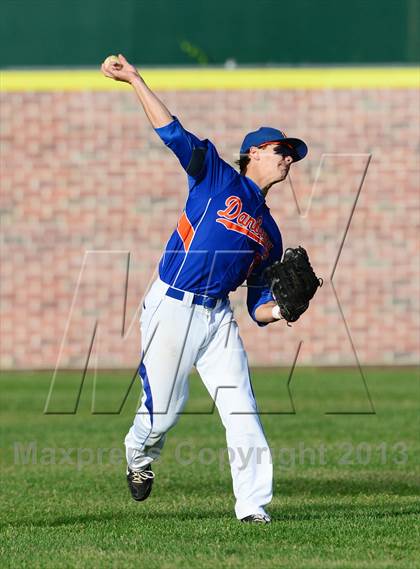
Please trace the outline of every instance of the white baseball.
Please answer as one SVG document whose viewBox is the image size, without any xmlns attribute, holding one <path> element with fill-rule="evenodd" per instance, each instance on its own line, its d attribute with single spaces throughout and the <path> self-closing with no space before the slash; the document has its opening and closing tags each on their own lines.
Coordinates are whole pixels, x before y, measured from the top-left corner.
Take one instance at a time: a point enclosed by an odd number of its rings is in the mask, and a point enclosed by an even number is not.
<svg viewBox="0 0 420 569">
<path fill-rule="evenodd" d="M 119 68 L 123 67 L 119 60 L 118 56 L 114 55 L 110 55 L 105 59 L 104 64 L 106 66 L 111 66 L 115 64 L 118 64 Z"/>
</svg>

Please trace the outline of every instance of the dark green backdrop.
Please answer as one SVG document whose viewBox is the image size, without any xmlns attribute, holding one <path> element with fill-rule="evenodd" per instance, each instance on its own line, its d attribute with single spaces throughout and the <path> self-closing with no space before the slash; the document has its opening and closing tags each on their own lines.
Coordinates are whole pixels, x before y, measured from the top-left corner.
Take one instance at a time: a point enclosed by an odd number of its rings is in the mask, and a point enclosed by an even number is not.
<svg viewBox="0 0 420 569">
<path fill-rule="evenodd" d="M 120 51 L 135 63 L 149 65 L 222 64 L 229 58 L 243 64 L 390 63 L 414 63 L 418 58 L 418 38 L 415 27 L 420 15 L 419 0 L 150 0 L 3 0 L 0 21 L 1 66 L 96 66 L 108 54 Z"/>
</svg>

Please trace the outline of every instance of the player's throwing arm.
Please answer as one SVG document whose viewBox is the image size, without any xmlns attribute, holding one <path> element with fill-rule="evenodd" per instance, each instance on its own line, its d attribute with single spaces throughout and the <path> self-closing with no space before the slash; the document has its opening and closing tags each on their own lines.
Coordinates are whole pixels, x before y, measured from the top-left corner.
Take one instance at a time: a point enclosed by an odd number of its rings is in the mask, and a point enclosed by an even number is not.
<svg viewBox="0 0 420 569">
<path fill-rule="evenodd" d="M 154 128 L 160 128 L 170 123 L 173 119 L 172 115 L 160 99 L 151 91 L 142 78 L 135 67 L 129 63 L 123 55 L 119 54 L 118 56 L 110 56 L 106 58 L 101 67 L 103 73 L 106 77 L 132 85 L 140 101 L 149 120 Z"/>
</svg>

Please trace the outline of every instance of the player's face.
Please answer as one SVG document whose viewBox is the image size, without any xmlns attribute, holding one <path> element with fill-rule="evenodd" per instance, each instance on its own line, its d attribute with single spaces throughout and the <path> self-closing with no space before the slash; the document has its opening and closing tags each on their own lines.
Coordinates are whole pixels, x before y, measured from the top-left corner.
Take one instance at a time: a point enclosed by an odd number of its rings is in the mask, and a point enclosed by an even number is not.
<svg viewBox="0 0 420 569">
<path fill-rule="evenodd" d="M 266 144 L 259 148 L 261 153 L 262 165 L 266 174 L 272 178 L 272 183 L 276 183 L 284 180 L 288 175 L 290 167 L 294 160 L 294 149 L 286 144 L 278 143 L 269 143 L 271 144 Z"/>
</svg>

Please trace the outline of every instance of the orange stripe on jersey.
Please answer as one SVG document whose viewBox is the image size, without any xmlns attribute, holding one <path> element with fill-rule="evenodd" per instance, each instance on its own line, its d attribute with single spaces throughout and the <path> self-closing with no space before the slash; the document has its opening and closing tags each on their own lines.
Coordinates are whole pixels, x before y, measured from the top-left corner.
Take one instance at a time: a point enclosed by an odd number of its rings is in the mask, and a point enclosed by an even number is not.
<svg viewBox="0 0 420 569">
<path fill-rule="evenodd" d="M 195 232 L 193 227 L 190 222 L 187 216 L 185 210 L 178 221 L 177 230 L 183 242 L 185 251 L 188 251 Z"/>
</svg>

